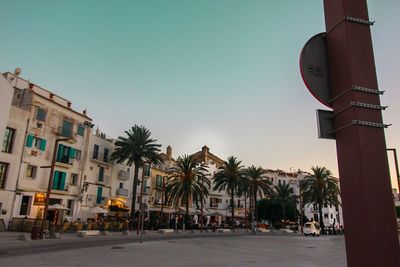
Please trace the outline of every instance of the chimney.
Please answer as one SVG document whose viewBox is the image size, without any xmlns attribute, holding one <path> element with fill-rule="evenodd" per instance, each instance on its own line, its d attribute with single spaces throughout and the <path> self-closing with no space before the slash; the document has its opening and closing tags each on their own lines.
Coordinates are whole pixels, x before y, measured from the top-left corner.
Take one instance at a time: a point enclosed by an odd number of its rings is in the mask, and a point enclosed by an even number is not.
<svg viewBox="0 0 400 267">
<path fill-rule="evenodd" d="M 85 108 L 83 111 L 83 115 L 86 115 L 87 114 L 87 110 Z"/>
<path fill-rule="evenodd" d="M 172 160 L 172 148 L 169 144 L 166 150 L 167 152 L 167 158 L 168 160 Z"/>
<path fill-rule="evenodd" d="M 202 147 L 202 151 L 205 157 L 207 157 L 209 152 L 209 149 L 206 145 Z"/>
</svg>

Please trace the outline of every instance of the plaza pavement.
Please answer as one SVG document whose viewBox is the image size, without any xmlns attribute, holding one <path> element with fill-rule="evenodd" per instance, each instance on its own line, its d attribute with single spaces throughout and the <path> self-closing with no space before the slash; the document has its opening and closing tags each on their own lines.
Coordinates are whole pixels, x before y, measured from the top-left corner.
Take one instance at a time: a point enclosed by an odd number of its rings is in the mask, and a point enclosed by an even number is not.
<svg viewBox="0 0 400 267">
<path fill-rule="evenodd" d="M 60 240 L 20 241 L 16 239 L 16 233 L 0 233 L 0 266 L 12 267 L 17 266 L 80 266 L 183 266 L 234 266 L 309 267 L 346 267 L 344 240 L 343 236 L 306 237 L 295 234 L 283 234 L 279 233 L 251 235 L 244 233 L 207 233 L 199 234 L 183 233 L 162 235 L 155 232 L 144 236 L 144 241 L 140 244 L 135 234 L 128 236 L 123 236 L 119 233 L 111 237 L 97 237 L 79 238 L 71 234 L 67 234 Z"/>
</svg>

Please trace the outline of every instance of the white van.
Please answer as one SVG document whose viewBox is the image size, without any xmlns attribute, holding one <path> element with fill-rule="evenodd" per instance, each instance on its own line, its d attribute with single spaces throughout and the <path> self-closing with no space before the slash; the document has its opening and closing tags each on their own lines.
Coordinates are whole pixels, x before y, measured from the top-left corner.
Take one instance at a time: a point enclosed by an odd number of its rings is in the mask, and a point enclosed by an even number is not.
<svg viewBox="0 0 400 267">
<path fill-rule="evenodd" d="M 305 236 L 311 235 L 315 236 L 319 236 L 320 234 L 320 228 L 318 223 L 316 222 L 308 222 L 304 224 L 303 228 L 303 232 Z"/>
</svg>

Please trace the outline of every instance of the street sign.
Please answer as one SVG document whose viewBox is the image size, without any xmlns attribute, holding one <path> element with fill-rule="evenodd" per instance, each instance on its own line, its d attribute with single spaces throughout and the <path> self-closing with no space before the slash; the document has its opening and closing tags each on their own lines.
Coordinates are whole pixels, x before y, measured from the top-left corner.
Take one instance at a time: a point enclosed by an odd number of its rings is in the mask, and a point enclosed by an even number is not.
<svg viewBox="0 0 400 267">
<path fill-rule="evenodd" d="M 317 109 L 317 116 L 318 134 L 318 138 L 325 139 L 335 139 L 334 127 L 333 118 L 333 111 L 332 111 Z"/>
<path fill-rule="evenodd" d="M 304 46 L 301 52 L 300 59 L 300 69 L 301 75 L 306 86 L 313 96 L 319 101 L 323 104 L 332 109 L 331 99 L 328 66 L 327 50 L 326 41 L 326 33 L 319 33 L 311 38 Z"/>
</svg>

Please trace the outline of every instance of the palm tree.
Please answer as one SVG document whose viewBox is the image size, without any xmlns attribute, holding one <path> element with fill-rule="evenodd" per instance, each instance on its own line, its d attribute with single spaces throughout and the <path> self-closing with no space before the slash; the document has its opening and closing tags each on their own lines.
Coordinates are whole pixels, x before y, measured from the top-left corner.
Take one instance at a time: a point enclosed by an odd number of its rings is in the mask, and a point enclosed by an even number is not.
<svg viewBox="0 0 400 267">
<path fill-rule="evenodd" d="M 195 199 L 200 199 L 201 195 L 208 196 L 208 187 L 210 186 L 210 182 L 207 178 L 208 172 L 204 165 L 200 164 L 200 162 L 195 160 L 192 156 L 184 155 L 177 159 L 176 165 L 170 168 L 167 172 L 167 179 L 165 188 L 168 199 L 172 200 L 175 205 L 178 205 L 180 200 L 185 200 L 185 220 L 183 223 L 183 228 L 189 216 L 189 201 Z"/>
<path fill-rule="evenodd" d="M 286 207 L 291 203 L 289 202 L 295 201 L 295 197 L 293 188 L 290 187 L 288 183 L 280 183 L 276 186 L 273 187 L 275 188 L 274 199 L 280 204 L 281 208 L 282 206 L 283 220 L 286 220 Z"/>
<path fill-rule="evenodd" d="M 131 215 L 131 218 L 134 219 L 135 213 L 136 195 L 138 182 L 139 170 L 142 166 L 144 172 L 144 163 L 153 163 L 157 164 L 161 162 L 159 155 L 161 145 L 156 143 L 157 141 L 151 137 L 151 132 L 146 127 L 135 125 L 130 129 L 124 132 L 128 137 L 119 136 L 115 143 L 116 148 L 110 157 L 118 163 L 124 163 L 131 167 L 134 163 L 134 180 L 132 190 Z"/>
<path fill-rule="evenodd" d="M 246 178 L 246 182 L 249 194 L 250 194 L 255 220 L 257 220 L 257 196 L 266 196 L 271 195 L 272 191 L 272 182 L 265 177 L 266 171 L 261 167 L 257 167 L 253 165 L 249 167 L 245 170 Z"/>
<path fill-rule="evenodd" d="M 218 171 L 214 176 L 214 189 L 219 191 L 226 190 L 229 195 L 230 195 L 231 199 L 231 224 L 233 229 L 235 227 L 234 218 L 234 197 L 242 193 L 245 187 L 245 172 L 244 168 L 239 160 L 235 157 L 231 156 L 225 161 L 221 167 L 219 167 Z"/>
<path fill-rule="evenodd" d="M 324 228 L 324 224 L 322 216 L 322 208 L 324 204 L 331 205 L 338 205 L 339 203 L 338 197 L 339 193 L 338 181 L 332 177 L 332 172 L 324 167 L 315 166 L 317 167 L 311 167 L 313 174 L 305 177 L 302 183 L 302 187 L 303 197 L 304 204 L 313 204 L 313 203 L 318 205 L 319 218 L 319 222 L 323 230 Z"/>
</svg>

